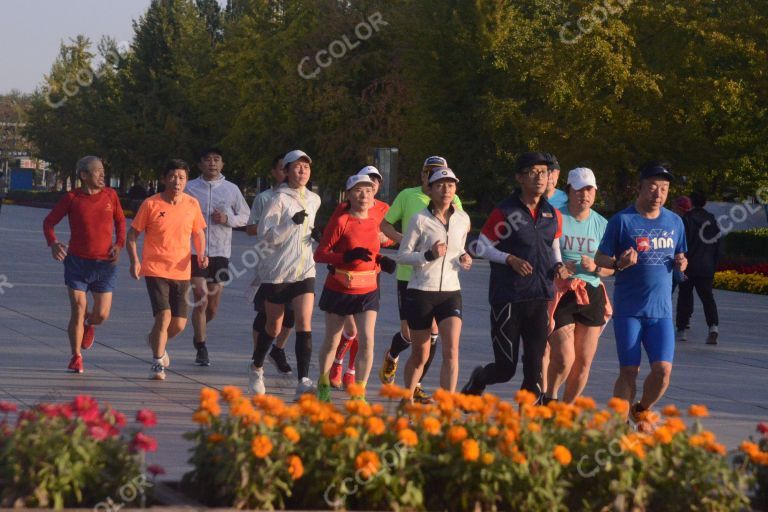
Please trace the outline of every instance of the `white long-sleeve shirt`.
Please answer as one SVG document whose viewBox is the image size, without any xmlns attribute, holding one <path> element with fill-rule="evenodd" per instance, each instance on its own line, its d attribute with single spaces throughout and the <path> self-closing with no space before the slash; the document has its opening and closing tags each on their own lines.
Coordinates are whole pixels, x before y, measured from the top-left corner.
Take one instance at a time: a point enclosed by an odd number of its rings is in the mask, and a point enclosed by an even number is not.
<svg viewBox="0 0 768 512">
<path fill-rule="evenodd" d="M 197 199 L 207 224 L 206 231 L 206 254 L 210 257 L 231 257 L 232 228 L 245 226 L 250 214 L 250 210 L 242 194 L 236 185 L 226 180 L 222 174 L 217 180 L 208 181 L 200 177 L 188 182 L 186 187 L 185 192 Z M 218 224 L 213 222 L 212 216 L 215 209 L 227 215 L 227 224 Z"/>
</svg>

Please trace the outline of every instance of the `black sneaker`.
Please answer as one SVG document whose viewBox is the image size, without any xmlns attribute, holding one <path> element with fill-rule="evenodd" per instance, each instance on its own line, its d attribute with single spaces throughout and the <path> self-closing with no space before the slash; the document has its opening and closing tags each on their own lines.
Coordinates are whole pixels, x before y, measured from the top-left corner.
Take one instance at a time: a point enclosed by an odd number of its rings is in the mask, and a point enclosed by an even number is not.
<svg viewBox="0 0 768 512">
<path fill-rule="evenodd" d="M 197 349 L 197 354 L 195 360 L 195 364 L 201 366 L 210 366 L 210 362 L 207 349 L 205 346 L 203 346 Z"/>
<path fill-rule="evenodd" d="M 288 363 L 286 357 L 284 349 L 281 349 L 275 346 L 274 345 L 269 353 L 269 359 L 275 366 L 280 373 L 287 374 L 292 372 L 292 368 Z"/>
<path fill-rule="evenodd" d="M 469 395 L 481 395 L 485 388 L 485 386 L 479 384 L 478 381 L 480 375 L 483 371 L 483 366 L 477 366 L 473 371 L 467 384 L 462 388 L 461 393 Z"/>
</svg>

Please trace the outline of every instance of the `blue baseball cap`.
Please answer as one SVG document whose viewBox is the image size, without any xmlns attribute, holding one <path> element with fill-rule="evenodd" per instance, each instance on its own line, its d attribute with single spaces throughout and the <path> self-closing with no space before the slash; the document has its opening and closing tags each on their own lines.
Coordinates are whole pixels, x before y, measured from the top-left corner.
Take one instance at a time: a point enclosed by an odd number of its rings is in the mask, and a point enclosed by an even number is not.
<svg viewBox="0 0 768 512">
<path fill-rule="evenodd" d="M 448 165 L 446 159 L 442 157 L 438 156 L 430 156 L 424 161 L 423 168 L 432 167 L 447 167 Z"/>
</svg>

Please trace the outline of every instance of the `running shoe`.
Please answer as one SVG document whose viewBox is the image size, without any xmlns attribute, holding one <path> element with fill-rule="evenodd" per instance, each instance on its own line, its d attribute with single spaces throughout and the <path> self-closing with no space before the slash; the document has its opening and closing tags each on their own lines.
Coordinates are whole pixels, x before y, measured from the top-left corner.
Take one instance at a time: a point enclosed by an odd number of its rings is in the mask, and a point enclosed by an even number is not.
<svg viewBox="0 0 768 512">
<path fill-rule="evenodd" d="M 166 376 L 165 369 L 163 365 L 159 363 L 154 363 L 151 367 L 149 378 L 152 380 L 165 380 Z"/>
<path fill-rule="evenodd" d="M 68 365 L 69 370 L 75 373 L 83 373 L 84 371 L 83 360 L 82 355 L 73 355 Z"/>
<path fill-rule="evenodd" d="M 278 348 L 277 346 L 273 346 L 269 353 L 269 359 L 280 373 L 285 374 L 291 373 L 292 369 L 290 365 L 288 364 L 284 349 Z"/>
<path fill-rule="evenodd" d="M 208 353 L 206 345 L 198 348 L 196 353 L 195 364 L 199 366 L 210 366 L 210 362 Z"/>
<path fill-rule="evenodd" d="M 481 395 L 485 387 L 479 384 L 478 380 L 483 370 L 483 365 L 475 367 L 470 376 L 469 380 L 462 389 L 461 393 L 469 395 Z"/>
<path fill-rule="evenodd" d="M 339 389 L 343 386 L 342 377 L 342 367 L 343 361 L 335 360 L 334 361 L 331 368 L 329 374 L 330 385 L 335 388 Z"/>
<path fill-rule="evenodd" d="M 718 343 L 718 338 L 719 334 L 717 326 L 712 326 L 709 331 L 706 342 L 706 344 L 711 345 L 717 345 Z"/>
<path fill-rule="evenodd" d="M 379 372 L 380 381 L 384 384 L 390 384 L 394 383 L 398 364 L 398 360 L 392 360 L 389 356 L 389 351 L 387 351 L 385 355 L 384 360 Z"/>
<path fill-rule="evenodd" d="M 348 369 L 344 374 L 343 379 L 343 383 L 344 389 L 347 389 L 350 385 L 355 383 L 355 370 L 353 369 Z"/>
<path fill-rule="evenodd" d="M 414 390 L 413 399 L 414 402 L 424 404 L 430 404 L 434 402 L 433 398 L 429 394 L 425 392 L 421 385 L 422 384 L 418 384 Z"/>
<path fill-rule="evenodd" d="M 298 401 L 301 396 L 307 393 L 312 393 L 316 391 L 316 389 L 311 379 L 304 377 L 298 383 L 295 394 L 294 401 Z"/>
<path fill-rule="evenodd" d="M 657 414 L 650 410 L 642 409 L 640 402 L 637 402 L 631 406 L 629 412 L 629 418 L 635 425 L 636 431 L 643 433 L 653 433 L 657 429 L 655 425 L 659 418 Z"/>
<path fill-rule="evenodd" d="M 676 332 L 676 337 L 678 341 L 687 341 L 688 339 L 687 334 L 687 330 L 685 329 L 678 329 Z"/>
<path fill-rule="evenodd" d="M 84 328 L 83 335 L 81 343 L 81 348 L 84 350 L 90 349 L 93 344 L 95 339 L 95 330 L 93 325 L 88 324 L 84 324 Z"/>
<path fill-rule="evenodd" d="M 317 388 L 317 396 L 319 401 L 329 403 L 331 402 L 331 388 L 330 384 L 318 383 Z"/>
<path fill-rule="evenodd" d="M 253 363 L 249 363 L 248 368 L 248 372 L 249 380 L 248 389 L 251 394 L 258 395 L 264 395 L 266 391 L 265 392 L 265 387 L 263 375 L 264 373 L 263 368 L 256 368 Z"/>
</svg>

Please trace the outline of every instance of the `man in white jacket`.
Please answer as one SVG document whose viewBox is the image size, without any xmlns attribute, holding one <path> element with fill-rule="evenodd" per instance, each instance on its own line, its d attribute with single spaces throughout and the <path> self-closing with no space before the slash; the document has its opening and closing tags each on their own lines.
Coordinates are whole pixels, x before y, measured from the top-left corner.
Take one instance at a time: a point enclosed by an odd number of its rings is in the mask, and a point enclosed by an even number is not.
<svg viewBox="0 0 768 512">
<path fill-rule="evenodd" d="M 197 352 L 195 364 L 202 366 L 209 366 L 210 362 L 206 345 L 207 325 L 216 315 L 222 297 L 222 283 L 227 284 L 230 280 L 228 269 L 231 254 L 232 228 L 246 226 L 251 211 L 237 185 L 226 180 L 222 173 L 224 164 L 222 151 L 217 148 L 207 148 L 200 153 L 198 164 L 201 175 L 187 184 L 185 192 L 197 199 L 207 224 L 206 231 L 206 252 L 210 262 L 207 268 L 201 269 L 196 264 L 196 258 L 192 258 L 193 264 L 191 281 L 195 300 L 192 318 L 194 333 L 193 344 Z"/>
</svg>

